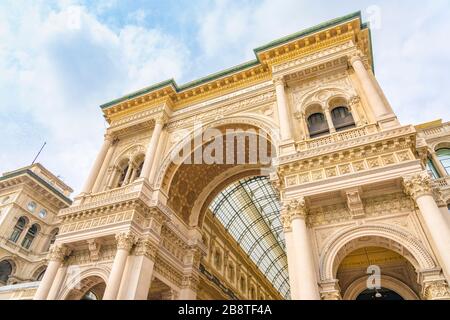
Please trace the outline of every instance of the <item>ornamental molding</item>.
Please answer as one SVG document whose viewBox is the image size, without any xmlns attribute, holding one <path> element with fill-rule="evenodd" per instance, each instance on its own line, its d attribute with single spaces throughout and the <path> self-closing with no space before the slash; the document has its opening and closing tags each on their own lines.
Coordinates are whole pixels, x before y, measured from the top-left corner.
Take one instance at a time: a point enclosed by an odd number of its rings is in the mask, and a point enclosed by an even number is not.
<svg viewBox="0 0 450 320">
<path fill-rule="evenodd" d="M 325 59 L 338 54 L 348 51 L 349 49 L 354 50 L 355 46 L 353 41 L 354 37 L 353 32 L 348 34 L 343 34 L 330 39 L 319 42 L 308 47 L 299 49 L 283 55 L 279 57 L 272 58 L 267 61 L 269 65 L 272 65 L 272 72 L 277 73 L 300 66 L 303 66 L 311 62 L 315 62 L 320 59 Z"/>
<path fill-rule="evenodd" d="M 230 114 L 234 114 L 238 112 L 253 108 L 262 104 L 271 102 L 275 102 L 275 93 L 273 90 L 268 92 L 262 93 L 246 99 L 226 105 L 218 107 L 208 111 L 203 110 L 200 112 L 189 117 L 184 118 L 179 120 L 170 121 L 167 125 L 167 129 L 170 131 L 180 128 L 192 126 L 195 122 L 208 122 L 212 120 L 217 120 L 222 118 Z"/>
<path fill-rule="evenodd" d="M 435 268 L 435 262 L 428 250 L 424 246 L 422 242 L 411 233 L 397 226 L 389 225 L 385 223 L 376 223 L 346 227 L 341 229 L 330 237 L 322 248 L 319 260 L 320 278 L 324 281 L 330 279 L 334 279 L 334 262 L 340 250 L 349 242 L 356 239 L 368 236 L 380 237 L 392 240 L 397 243 L 406 248 L 417 262 L 420 269 L 426 270 Z"/>
</svg>

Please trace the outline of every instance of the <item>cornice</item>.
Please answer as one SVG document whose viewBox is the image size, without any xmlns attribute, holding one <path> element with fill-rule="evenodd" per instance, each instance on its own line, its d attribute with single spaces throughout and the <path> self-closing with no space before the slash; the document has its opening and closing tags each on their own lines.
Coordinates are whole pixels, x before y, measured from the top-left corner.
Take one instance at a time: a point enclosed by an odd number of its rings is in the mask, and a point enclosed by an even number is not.
<svg viewBox="0 0 450 320">
<path fill-rule="evenodd" d="M 272 66 L 300 57 L 322 50 L 330 46 L 334 46 L 352 39 L 366 55 L 371 56 L 371 51 L 366 44 L 371 42 L 367 37 L 367 25 L 362 23 L 361 14 L 357 12 L 322 24 L 275 41 L 254 50 L 257 59 L 192 82 L 179 86 L 172 79 L 157 84 L 102 105 L 101 107 L 108 121 L 111 121 L 112 117 L 116 117 L 115 113 L 119 112 L 123 115 L 133 112 L 138 108 L 148 108 L 164 99 L 171 102 L 174 110 L 180 109 L 254 84 L 266 81 L 271 79 Z"/>
</svg>

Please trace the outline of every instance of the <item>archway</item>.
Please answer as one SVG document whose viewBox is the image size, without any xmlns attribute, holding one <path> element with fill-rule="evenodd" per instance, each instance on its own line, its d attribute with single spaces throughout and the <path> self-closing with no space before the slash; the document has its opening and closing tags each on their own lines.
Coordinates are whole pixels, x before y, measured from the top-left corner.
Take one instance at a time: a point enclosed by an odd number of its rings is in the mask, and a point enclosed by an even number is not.
<svg viewBox="0 0 450 320">
<path fill-rule="evenodd" d="M 65 300 L 102 300 L 103 296 L 106 286 L 106 281 L 99 276 L 89 276 L 81 280 L 71 289 L 67 295 Z"/>
<path fill-rule="evenodd" d="M 339 282 L 342 295 L 344 300 L 417 300 L 420 292 L 420 287 L 417 282 L 417 274 L 412 264 L 401 255 L 391 250 L 381 247 L 366 246 L 351 252 L 341 261 L 337 271 L 336 278 Z M 376 284 L 372 275 L 375 269 L 380 272 L 380 282 Z"/>
<path fill-rule="evenodd" d="M 12 261 L 8 260 L 4 260 L 0 262 L 0 285 L 6 285 L 10 276 L 13 274 L 14 268 L 14 264 Z"/>
<path fill-rule="evenodd" d="M 262 123 L 257 124 L 242 122 L 237 123 L 230 120 L 231 124 L 223 121 L 206 125 L 201 131 L 189 134 L 177 145 L 163 162 L 159 175 L 156 180 L 156 187 L 161 188 L 164 193 L 168 195 L 167 205 L 189 226 L 193 227 L 202 225 L 204 215 L 212 199 L 227 185 L 240 179 L 252 176 L 267 175 L 270 171 L 272 158 L 275 151 L 272 135 Z"/>
</svg>

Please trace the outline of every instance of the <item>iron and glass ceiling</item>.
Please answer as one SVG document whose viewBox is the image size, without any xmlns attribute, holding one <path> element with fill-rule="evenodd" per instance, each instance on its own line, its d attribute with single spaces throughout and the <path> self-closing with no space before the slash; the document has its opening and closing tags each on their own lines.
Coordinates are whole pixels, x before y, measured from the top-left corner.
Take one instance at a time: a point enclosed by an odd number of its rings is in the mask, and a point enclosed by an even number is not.
<svg viewBox="0 0 450 320">
<path fill-rule="evenodd" d="M 218 219 L 246 253 L 278 291 L 288 300 L 290 294 L 286 254 L 282 224 L 280 218 L 280 206 L 277 194 L 270 183 L 268 177 L 252 177 L 233 183 L 223 190 L 211 203 L 210 208 L 214 216 Z"/>
</svg>

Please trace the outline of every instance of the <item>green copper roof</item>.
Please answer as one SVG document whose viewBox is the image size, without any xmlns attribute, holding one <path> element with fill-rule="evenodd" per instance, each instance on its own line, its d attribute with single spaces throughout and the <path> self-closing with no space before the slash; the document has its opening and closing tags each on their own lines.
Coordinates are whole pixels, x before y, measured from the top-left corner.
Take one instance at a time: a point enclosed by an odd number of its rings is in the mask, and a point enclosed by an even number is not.
<svg viewBox="0 0 450 320">
<path fill-rule="evenodd" d="M 178 86 L 174 79 L 170 79 L 142 89 L 122 97 L 101 105 L 100 108 L 104 109 L 116 104 L 162 88 L 171 86 L 177 93 L 183 90 L 189 89 L 204 83 L 256 66 L 260 63 L 258 53 L 262 52 L 276 46 L 284 44 L 298 38 L 310 35 L 328 28 L 330 28 L 348 21 L 358 18 L 361 20 L 361 12 L 359 11 L 348 15 L 325 22 L 315 26 L 273 41 L 263 46 L 254 49 L 256 59 L 209 75 L 182 85 Z M 361 29 L 367 28 L 368 24 L 361 24 Z"/>
</svg>

